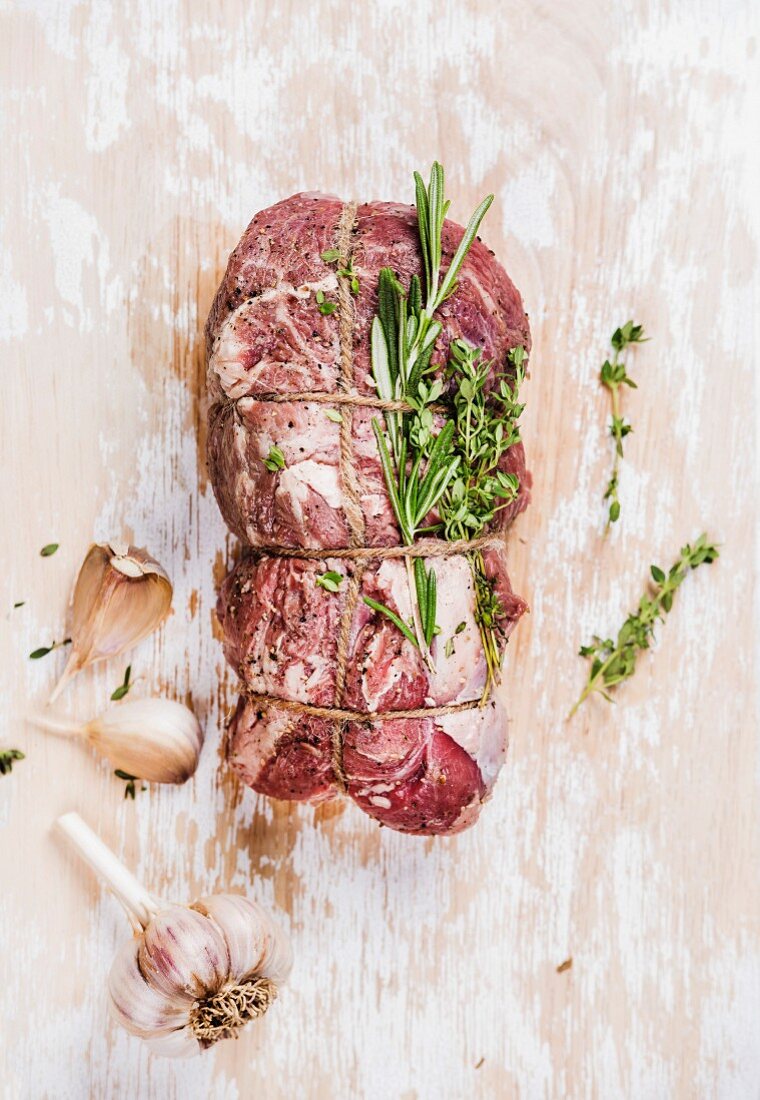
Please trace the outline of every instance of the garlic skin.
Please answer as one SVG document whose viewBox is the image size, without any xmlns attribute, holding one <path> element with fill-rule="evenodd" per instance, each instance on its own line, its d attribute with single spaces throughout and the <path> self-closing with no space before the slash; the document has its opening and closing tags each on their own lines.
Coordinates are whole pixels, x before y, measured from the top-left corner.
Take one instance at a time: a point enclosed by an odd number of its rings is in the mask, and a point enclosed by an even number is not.
<svg viewBox="0 0 760 1100">
<path fill-rule="evenodd" d="M 144 1040 L 153 1052 L 172 1057 L 191 1057 L 221 1039 L 233 1037 L 241 1026 L 265 1012 L 277 994 L 277 987 L 288 978 L 292 964 L 291 944 L 263 908 L 244 896 L 223 894 L 199 899 L 189 907 L 177 906 L 159 910 L 142 935 L 123 946 L 115 959 L 108 981 L 110 1014 L 130 1033 Z"/>
<path fill-rule="evenodd" d="M 189 906 L 166 904 L 154 899 L 75 812 L 59 817 L 57 825 L 86 862 L 106 881 L 129 914 L 136 935 L 118 951 L 108 978 L 109 1009 L 113 1018 L 131 1034 L 144 1040 L 153 1053 L 169 1057 L 192 1057 L 221 1039 L 237 1037 L 240 1027 L 264 1014 L 276 998 L 279 986 L 288 978 L 293 963 L 289 938 L 264 909 L 242 894 L 223 894 L 203 897 Z"/>
<path fill-rule="evenodd" d="M 66 667 L 50 698 L 53 702 L 68 682 L 78 671 L 91 664 L 117 655 L 132 647 L 159 627 L 169 613 L 173 591 L 170 579 L 158 562 L 145 550 L 124 543 L 112 542 L 90 546 L 76 579 L 72 601 L 71 651 Z"/>
<path fill-rule="evenodd" d="M 181 703 L 162 698 L 147 698 L 116 703 L 99 716 L 84 724 L 46 714 L 33 716 L 30 721 L 52 732 L 85 738 L 118 769 L 148 782 L 182 784 L 193 775 L 197 766 L 203 742 L 203 731 L 195 714 Z"/>
</svg>

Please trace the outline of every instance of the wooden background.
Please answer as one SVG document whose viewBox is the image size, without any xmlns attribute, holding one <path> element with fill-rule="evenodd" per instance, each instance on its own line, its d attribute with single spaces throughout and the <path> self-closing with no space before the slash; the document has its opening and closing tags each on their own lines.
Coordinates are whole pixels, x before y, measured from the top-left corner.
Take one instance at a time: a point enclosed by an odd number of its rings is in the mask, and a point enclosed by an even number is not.
<svg viewBox="0 0 760 1100">
<path fill-rule="evenodd" d="M 754 0 L 424 0 L 211 3 L 200 0 L 7 0 L 0 4 L 1 96 L 2 570 L 0 740 L 28 754 L 1 783 L 2 1087 L 10 1098 L 459 1098 L 463 1097 L 756 1098 L 760 1091 L 760 968 L 755 556 L 758 185 L 758 9 Z M 259 799 L 218 767 L 220 718 L 231 696 L 212 622 L 215 586 L 231 548 L 203 469 L 202 326 L 227 255 L 254 211 L 301 188 L 363 198 L 411 198 L 411 170 L 443 160 L 459 220 L 491 189 L 498 198 L 483 231 L 524 294 L 535 338 L 524 433 L 535 478 L 535 502 L 510 535 L 513 582 L 533 606 L 510 647 L 506 684 L 512 717 L 510 762 L 478 827 L 454 840 L 412 839 L 378 828 L 351 806 L 315 809 Z M 261 1025 L 192 1064 L 156 1060 L 106 1020 L 104 982 L 116 946 L 129 932 L 120 910 L 50 834 L 55 815 L 77 808 L 154 891 L 177 900 L 237 887 L 282 910 L 298 952 L 291 985 Z M 88 750 L 35 732 L 23 719 L 49 691 L 64 654 L 30 663 L 28 651 L 62 636 L 70 584 L 89 540 L 125 534 L 150 548 L 175 579 L 174 615 L 158 637 L 133 653 L 136 690 L 191 698 L 208 731 L 200 771 L 184 789 L 152 789 L 124 802 L 122 784 Z M 585 676 L 576 648 L 593 630 L 615 630 L 639 595 L 651 560 L 666 564 L 704 528 L 724 545 L 720 562 L 689 577 L 656 647 L 613 709 L 595 699 L 570 723 L 563 719 Z M 605 542 L 600 494 L 609 472 L 608 405 L 596 379 L 612 328 L 633 315 L 653 336 L 629 361 L 640 388 L 624 395 L 634 427 L 622 476 L 622 522 Z M 105 704 L 127 660 L 82 675 L 61 701 L 62 710 L 87 718 Z M 37 554 L 51 540 L 61 544 L 54 558 Z"/>
</svg>

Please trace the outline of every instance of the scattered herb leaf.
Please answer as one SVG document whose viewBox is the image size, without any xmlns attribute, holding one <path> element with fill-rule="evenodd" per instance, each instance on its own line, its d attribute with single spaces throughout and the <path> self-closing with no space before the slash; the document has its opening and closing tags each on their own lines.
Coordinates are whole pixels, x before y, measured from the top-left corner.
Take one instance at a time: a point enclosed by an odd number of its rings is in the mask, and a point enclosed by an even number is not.
<svg viewBox="0 0 760 1100">
<path fill-rule="evenodd" d="M 326 250 L 321 253 L 321 259 L 326 263 L 330 263 L 338 261 L 340 258 L 340 251 L 336 248 Z"/>
<path fill-rule="evenodd" d="M 71 638 L 67 638 L 60 642 L 54 642 L 49 646 L 40 647 L 32 651 L 29 655 L 29 659 L 40 659 L 56 649 L 71 643 Z"/>
<path fill-rule="evenodd" d="M 679 557 L 667 573 L 656 565 L 651 566 L 651 575 L 656 586 L 653 595 L 644 594 L 640 599 L 637 611 L 629 614 L 619 631 L 615 641 L 594 636 L 591 644 L 580 647 L 579 655 L 592 661 L 587 683 L 568 716 L 572 717 L 581 705 L 592 693 L 599 692 L 608 702 L 614 702 L 608 690 L 634 675 L 638 653 L 649 648 L 654 636 L 655 625 L 671 610 L 675 592 L 690 571 L 705 563 L 712 563 L 719 555 L 717 547 L 707 541 L 707 536 L 703 533 L 693 546 L 687 544 L 681 549 Z"/>
<path fill-rule="evenodd" d="M 316 585 L 328 591 L 333 593 L 337 592 L 344 578 L 343 575 L 335 571 L 327 571 L 316 576 L 315 581 Z"/>
<path fill-rule="evenodd" d="M 26 601 L 18 601 L 14 603 L 13 608 L 16 609 L 20 608 L 20 607 L 24 606 Z"/>
<path fill-rule="evenodd" d="M 416 635 L 409 627 L 393 610 L 369 597 L 363 596 L 364 603 L 374 610 L 386 616 L 404 635 L 416 648 L 420 648 Z"/>
<path fill-rule="evenodd" d="M 620 354 L 630 345 L 646 341 L 643 326 L 634 324 L 631 320 L 615 330 L 610 341 L 614 352 L 612 360 L 605 360 L 600 371 L 600 381 L 610 390 L 612 402 L 612 415 L 610 423 L 610 433 L 615 443 L 615 449 L 612 473 L 602 499 L 609 502 L 606 531 L 619 519 L 621 508 L 618 496 L 619 478 L 619 463 L 623 456 L 623 439 L 634 429 L 622 417 L 620 407 L 620 385 L 626 385 L 631 388 L 637 388 L 635 383 L 628 375 L 624 364 L 620 360 Z"/>
<path fill-rule="evenodd" d="M 131 676 L 131 664 L 126 669 L 123 681 L 112 693 L 110 697 L 112 701 L 117 701 L 125 697 L 129 691 L 131 686 L 130 678 Z"/>
<path fill-rule="evenodd" d="M 124 795 L 125 799 L 130 798 L 134 800 L 136 796 L 136 782 L 141 782 L 139 777 L 131 775 L 121 769 L 116 769 L 114 772 L 115 776 L 125 781 L 126 785 Z M 139 790 L 144 791 L 148 788 L 143 784 Z"/>
<path fill-rule="evenodd" d="M 271 446 L 268 455 L 263 461 L 266 468 L 273 473 L 285 468 L 286 463 L 284 454 L 278 446 Z"/>
<path fill-rule="evenodd" d="M 14 762 L 25 759 L 25 754 L 17 749 L 5 749 L 0 751 L 0 775 L 9 774 L 12 770 Z"/>
<path fill-rule="evenodd" d="M 59 543 L 52 543 L 44 546 L 40 551 L 40 556 L 45 557 L 53 556 L 59 547 Z"/>
<path fill-rule="evenodd" d="M 325 414 L 328 419 L 336 423 L 342 423 L 343 418 L 340 412 L 336 409 L 330 408 L 325 408 Z"/>
<path fill-rule="evenodd" d="M 337 308 L 337 302 L 331 301 L 326 298 L 322 290 L 318 290 L 316 294 L 316 299 L 317 307 L 320 313 L 325 316 L 328 316 L 334 312 Z"/>
<path fill-rule="evenodd" d="M 569 970 L 572 966 L 573 963 L 572 956 L 564 961 L 556 967 L 556 972 L 560 974 Z"/>
</svg>

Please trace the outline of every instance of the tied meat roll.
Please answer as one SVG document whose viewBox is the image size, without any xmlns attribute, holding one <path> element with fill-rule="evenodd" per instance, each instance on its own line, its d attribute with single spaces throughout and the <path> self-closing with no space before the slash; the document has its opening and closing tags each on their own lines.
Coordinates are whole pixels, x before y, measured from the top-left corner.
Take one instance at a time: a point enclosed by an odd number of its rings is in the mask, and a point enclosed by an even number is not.
<svg viewBox="0 0 760 1100">
<path fill-rule="evenodd" d="M 413 622 L 413 593 L 401 552 L 402 536 L 387 489 L 373 422 L 382 421 L 372 366 L 370 329 L 378 308 L 379 271 L 390 266 L 404 287 L 422 270 L 416 208 L 392 203 L 347 204 L 328 195 L 297 194 L 256 215 L 232 254 L 207 323 L 209 409 L 208 464 L 215 495 L 226 523 L 244 545 L 242 558 L 222 584 L 217 608 L 227 659 L 240 677 L 242 692 L 228 731 L 228 760 L 255 791 L 280 799 L 319 800 L 345 793 L 378 822 L 403 832 L 426 835 L 455 833 L 474 822 L 504 762 L 507 718 L 498 692 L 480 706 L 488 670 L 476 613 L 475 581 L 467 552 L 455 553 L 434 530 L 423 561 L 436 572 L 438 599 L 430 662 L 397 624 L 372 604 L 391 609 L 403 623 Z M 492 253 L 476 238 L 458 275 L 456 289 L 434 314 L 443 327 L 435 344 L 429 377 L 440 377 L 445 389 L 433 419 L 443 424 L 450 379 L 445 369 L 452 340 L 480 348 L 489 368 L 488 385 L 497 386 L 515 348 L 530 349 L 530 334 L 520 295 Z M 504 453 L 500 468 L 519 486 L 509 504 L 495 513 L 480 549 L 482 572 L 499 604 L 499 637 L 504 643 L 526 607 L 510 586 L 502 531 L 529 502 L 529 480 L 521 441 Z M 463 228 L 446 220 L 441 233 L 443 272 L 462 240 Z"/>
</svg>

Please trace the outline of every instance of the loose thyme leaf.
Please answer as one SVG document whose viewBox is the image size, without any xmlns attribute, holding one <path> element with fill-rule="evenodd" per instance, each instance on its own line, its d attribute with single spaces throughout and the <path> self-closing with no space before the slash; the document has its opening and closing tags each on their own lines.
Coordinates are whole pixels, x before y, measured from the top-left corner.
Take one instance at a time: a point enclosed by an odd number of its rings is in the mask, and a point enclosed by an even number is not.
<svg viewBox="0 0 760 1100">
<path fill-rule="evenodd" d="M 340 258 L 340 251 L 336 248 L 326 250 L 321 253 L 321 259 L 326 263 L 330 263 L 338 261 Z"/>
<path fill-rule="evenodd" d="M 637 611 L 629 614 L 619 631 L 616 641 L 595 636 L 591 643 L 580 648 L 579 655 L 592 661 L 586 686 L 567 717 L 572 717 L 583 702 L 596 691 L 610 702 L 609 689 L 632 676 L 635 672 L 637 656 L 640 652 L 649 648 L 654 636 L 655 625 L 671 610 L 675 592 L 690 571 L 705 563 L 712 563 L 719 555 L 717 545 L 707 542 L 707 536 L 703 533 L 693 546 L 687 544 L 682 548 L 678 559 L 666 574 L 659 566 L 651 565 L 650 572 L 656 586 L 653 595 L 644 594 L 640 599 Z"/>
<path fill-rule="evenodd" d="M 136 796 L 136 782 L 140 781 L 139 777 L 129 774 L 121 769 L 117 769 L 113 772 L 115 776 L 125 781 L 126 785 L 124 795 L 125 799 L 130 798 L 134 800 Z M 140 789 L 144 791 L 148 788 L 143 784 Z"/>
<path fill-rule="evenodd" d="M 338 591 L 340 585 L 344 579 L 343 575 L 335 571 L 327 571 L 316 576 L 315 581 L 316 585 L 330 592 L 334 593 Z"/>
<path fill-rule="evenodd" d="M 43 547 L 40 551 L 40 556 L 45 557 L 53 556 L 56 552 L 59 547 L 59 543 L 51 543 Z"/>
<path fill-rule="evenodd" d="M 40 659 L 56 649 L 71 643 L 71 638 L 67 638 L 60 642 L 54 642 L 49 646 L 40 647 L 32 651 L 29 655 L 29 659 Z"/>
<path fill-rule="evenodd" d="M 263 461 L 266 468 L 271 472 L 276 472 L 285 468 L 285 457 L 281 449 L 277 446 L 271 446 L 268 455 Z"/>
<path fill-rule="evenodd" d="M 115 689 L 111 695 L 111 700 L 117 701 L 125 697 L 129 691 L 131 686 L 130 677 L 131 679 L 131 665 L 127 666 L 122 684 Z"/>
<path fill-rule="evenodd" d="M 327 316 L 333 313 L 337 308 L 337 303 L 326 299 L 323 291 L 319 290 L 316 294 L 316 302 L 318 310 L 322 315 Z"/>
<path fill-rule="evenodd" d="M 23 606 L 24 606 L 26 601 L 16 601 L 13 606 L 14 609 L 17 609 Z"/>
<path fill-rule="evenodd" d="M 327 418 L 333 422 L 338 423 L 342 423 L 343 418 L 340 412 L 335 409 L 329 408 L 324 410 Z"/>
<path fill-rule="evenodd" d="M 17 749 L 9 749 L 5 750 L 0 750 L 0 775 L 9 774 L 12 770 L 14 762 L 25 759 L 25 754 Z"/>
</svg>

